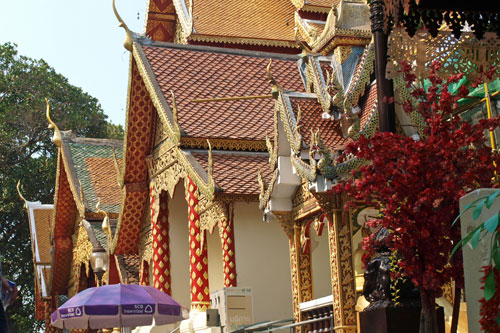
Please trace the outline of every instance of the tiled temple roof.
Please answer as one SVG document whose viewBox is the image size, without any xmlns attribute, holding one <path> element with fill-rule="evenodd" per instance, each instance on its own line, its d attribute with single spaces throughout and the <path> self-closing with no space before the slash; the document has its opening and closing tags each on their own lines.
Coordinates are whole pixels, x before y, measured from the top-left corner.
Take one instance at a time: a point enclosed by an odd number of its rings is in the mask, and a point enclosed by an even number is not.
<svg viewBox="0 0 500 333">
<path fill-rule="evenodd" d="M 176 96 L 179 126 L 186 137 L 216 138 L 231 139 L 264 140 L 266 133 L 271 133 L 273 129 L 273 114 L 274 102 L 272 98 L 238 100 L 195 103 L 193 99 L 269 95 L 271 87 L 266 76 L 266 68 L 271 56 L 273 60 L 271 71 L 276 81 L 286 89 L 297 91 L 304 91 L 303 83 L 297 69 L 296 57 L 261 53 L 198 47 L 181 47 L 163 43 L 163 47 L 153 46 L 143 46 L 145 56 L 159 85 L 161 92 L 172 106 L 170 91 L 173 90 Z"/>
<path fill-rule="evenodd" d="M 243 153 L 213 152 L 213 176 L 216 184 L 225 194 L 252 195 L 256 195 L 260 193 L 256 170 L 262 169 L 263 177 L 266 181 L 270 181 L 272 177 L 272 173 L 268 165 L 269 155 L 265 153 Z M 206 170 L 208 169 L 208 153 L 196 151 L 191 153 L 201 166 Z"/>
<path fill-rule="evenodd" d="M 242 38 L 249 39 L 261 40 L 284 41 L 294 43 L 294 16 L 295 8 L 289 0 L 254 0 L 250 1 L 232 0 L 221 1 L 217 0 L 198 0 L 193 2 L 192 16 L 193 24 L 193 37 L 200 35 L 211 37 L 214 41 L 221 37 L 234 37 L 233 43 L 240 43 Z"/>
<path fill-rule="evenodd" d="M 117 175 L 113 158 L 113 147 L 115 150 L 117 159 L 122 160 L 122 142 L 117 140 L 77 138 L 72 135 L 64 135 L 63 145 L 64 155 L 68 167 L 71 180 L 75 187 L 81 188 L 84 198 L 86 211 L 96 212 L 95 204 L 100 200 L 100 208 L 109 213 L 119 213 L 122 195 L 122 191 L 119 186 L 117 180 Z"/>
</svg>

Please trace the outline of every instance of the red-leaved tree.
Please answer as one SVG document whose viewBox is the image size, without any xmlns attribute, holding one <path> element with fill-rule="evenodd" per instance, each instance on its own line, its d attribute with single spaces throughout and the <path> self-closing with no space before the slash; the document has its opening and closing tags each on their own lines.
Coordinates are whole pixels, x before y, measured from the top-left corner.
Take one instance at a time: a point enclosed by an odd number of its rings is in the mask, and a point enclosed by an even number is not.
<svg viewBox="0 0 500 333">
<path fill-rule="evenodd" d="M 494 129 L 500 125 L 500 119 L 481 120 L 477 125 L 466 122 L 453 112 L 459 99 L 468 95 L 469 90 L 465 85 L 461 86 L 457 95 L 452 95 L 448 90 L 448 84 L 458 82 L 464 75 L 458 74 L 443 80 L 439 75 L 440 62 L 435 62 L 430 70 L 429 79 L 432 85 L 426 89 L 416 88 L 411 91 L 419 103 L 406 102 L 403 106 L 406 112 L 418 111 L 426 122 L 423 134 L 418 140 L 397 133 L 379 132 L 370 138 L 361 137 L 349 145 L 343 158 L 353 155 L 368 160 L 369 164 L 352 172 L 353 177 L 339 184 L 334 190 L 348 192 L 352 200 L 380 208 L 380 217 L 370 222 L 372 227 L 383 227 L 391 231 L 386 245 L 403 257 L 400 264 L 404 272 L 420 290 L 422 303 L 421 332 L 436 332 L 435 298 L 441 296 L 443 285 L 453 279 L 460 285 L 463 280 L 462 262 L 455 255 L 450 263 L 450 254 L 454 246 L 460 239 L 460 230 L 458 224 L 452 227 L 452 223 L 459 212 L 459 198 L 468 192 L 479 187 L 490 187 L 500 164 L 499 155 L 486 145 L 485 131 Z M 414 87 L 415 78 L 408 64 L 403 62 L 401 66 L 408 88 Z M 370 252 L 373 247 L 373 235 L 364 239 L 364 248 Z"/>
</svg>

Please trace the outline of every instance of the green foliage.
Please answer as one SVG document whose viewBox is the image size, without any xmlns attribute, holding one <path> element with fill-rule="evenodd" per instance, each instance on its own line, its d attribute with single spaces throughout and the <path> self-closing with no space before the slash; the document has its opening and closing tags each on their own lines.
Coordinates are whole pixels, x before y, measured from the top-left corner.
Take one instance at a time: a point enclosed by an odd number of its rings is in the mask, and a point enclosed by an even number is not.
<svg viewBox="0 0 500 333">
<path fill-rule="evenodd" d="M 4 265 L 4 275 L 16 282 L 20 291 L 19 299 L 13 307 L 8 309 L 13 332 L 27 332 L 36 331 L 39 326 L 34 317 L 34 287 L 32 253 L 28 221 L 23 205 L 16 192 L 16 184 L 19 179 L 23 185 L 23 193 L 27 200 L 53 203 L 56 166 L 56 147 L 51 141 L 52 131 L 47 129 L 45 98 L 49 100 L 51 107 L 51 116 L 61 130 L 71 129 L 77 136 L 123 138 L 123 130 L 121 126 L 108 123 L 101 107 L 97 100 L 78 88 L 69 84 L 66 78 L 56 72 L 44 60 L 35 60 L 19 55 L 13 43 L 0 44 L 0 225 L 0 252 Z"/>
<path fill-rule="evenodd" d="M 486 271 L 487 275 L 483 281 L 483 294 L 485 303 L 493 299 L 497 288 L 495 278 L 495 271 L 500 271 L 500 229 L 499 224 L 500 216 L 500 212 L 496 212 L 485 221 L 481 223 L 473 230 L 466 235 L 454 248 L 451 254 L 451 257 L 461 247 L 469 243 L 473 249 L 477 248 L 480 241 L 491 242 L 490 262 L 488 264 L 492 270 Z M 477 220 L 481 214 L 484 207 L 490 209 L 494 201 L 500 194 L 500 190 L 498 190 L 486 197 L 480 198 L 467 205 L 460 215 L 455 221 L 463 214 L 473 208 L 473 212 L 472 214 L 473 220 Z M 498 312 L 497 320 L 500 326 L 500 312 Z"/>
</svg>

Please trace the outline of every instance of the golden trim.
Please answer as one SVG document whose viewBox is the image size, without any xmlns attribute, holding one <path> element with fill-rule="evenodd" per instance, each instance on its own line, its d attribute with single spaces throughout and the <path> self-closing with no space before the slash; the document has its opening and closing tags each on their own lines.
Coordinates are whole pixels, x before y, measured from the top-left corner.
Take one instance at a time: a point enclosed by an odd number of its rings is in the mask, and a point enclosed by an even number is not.
<svg viewBox="0 0 500 333">
<path fill-rule="evenodd" d="M 112 149 L 113 157 L 113 161 L 115 169 L 117 173 L 117 181 L 120 188 L 123 188 L 124 186 L 124 177 L 122 171 L 120 169 L 116 154 L 115 148 L 113 145 L 113 151 Z"/>
<path fill-rule="evenodd" d="M 72 173 L 70 168 L 68 164 L 68 159 L 65 153 L 68 146 L 64 145 L 63 144 L 59 150 L 61 154 L 61 161 L 58 160 L 58 164 L 62 162 L 66 175 L 68 183 L 71 193 L 72 193 L 76 208 L 79 213 L 80 217 L 85 217 L 85 206 L 83 198 L 80 198 L 80 185 L 77 190 L 76 184 L 73 181 L 73 176 L 74 174 L 76 179 L 76 174 Z"/>
<path fill-rule="evenodd" d="M 126 37 L 123 43 L 124 48 L 129 51 L 131 52 L 132 51 L 132 47 L 133 41 L 132 34 L 128 27 L 118 13 L 115 6 L 115 0 L 112 0 L 112 3 L 113 11 L 116 17 L 119 22 L 119 27 L 125 28 L 124 29 L 126 33 Z"/>
<path fill-rule="evenodd" d="M 46 109 L 46 117 L 49 123 L 48 128 L 50 129 L 54 129 L 54 133 L 52 138 L 52 142 L 58 147 L 61 147 L 62 143 L 62 136 L 60 131 L 56 124 L 53 122 L 50 116 L 50 106 L 47 98 L 45 99 L 47 108 Z"/>
<path fill-rule="evenodd" d="M 263 179 L 261 170 L 259 168 L 258 175 L 258 180 L 260 189 L 259 202 L 259 207 L 260 209 L 264 209 L 268 202 L 270 198 L 273 191 L 274 186 L 279 174 L 279 170 L 276 168 L 273 173 L 272 179 L 268 185 L 267 189 L 265 189 L 266 184 L 265 183 L 264 179 Z"/>
<path fill-rule="evenodd" d="M 246 140 L 224 139 L 216 139 L 210 138 L 210 142 L 214 149 L 229 150 L 239 150 L 262 151 L 266 151 L 267 148 L 265 140 Z M 205 138 L 181 137 L 180 146 L 187 148 L 200 148 L 207 149 L 208 147 L 207 143 Z"/>
<path fill-rule="evenodd" d="M 283 93 L 280 93 L 279 97 L 274 107 L 279 111 L 281 121 L 283 125 L 289 143 L 292 150 L 295 154 L 299 154 L 301 149 L 301 143 L 302 141 L 301 136 L 297 130 L 301 126 L 298 126 L 298 122 L 295 118 L 292 110 L 290 110 L 287 103 L 288 99 Z"/>
<path fill-rule="evenodd" d="M 178 124 L 172 122 L 176 120 L 171 121 L 169 120 L 167 114 L 172 114 L 172 118 L 174 118 L 174 113 L 170 108 L 162 92 L 161 91 L 152 71 L 149 66 L 146 66 L 147 60 L 139 43 L 133 43 L 133 54 L 139 73 L 142 78 L 148 92 L 149 92 L 152 102 L 164 124 L 166 124 L 167 135 L 176 143 L 180 142 L 181 133 Z"/>
<path fill-rule="evenodd" d="M 295 41 L 273 40 L 260 39 L 248 38 L 236 37 L 216 36 L 210 35 L 192 34 L 188 37 L 194 41 L 209 42 L 218 42 L 234 44 L 244 44 L 260 46 L 278 47 L 282 47 L 299 48 Z"/>
<path fill-rule="evenodd" d="M 183 3 L 182 5 L 180 1 L 185 1 L 183 0 L 173 0 L 173 2 L 177 15 L 178 18 L 185 36 L 190 36 L 193 31 L 192 9 L 192 3 L 190 3 L 189 12 L 190 13 L 186 13 L 184 12 Z M 186 17 L 186 14 L 190 15 L 190 17 Z"/>
</svg>

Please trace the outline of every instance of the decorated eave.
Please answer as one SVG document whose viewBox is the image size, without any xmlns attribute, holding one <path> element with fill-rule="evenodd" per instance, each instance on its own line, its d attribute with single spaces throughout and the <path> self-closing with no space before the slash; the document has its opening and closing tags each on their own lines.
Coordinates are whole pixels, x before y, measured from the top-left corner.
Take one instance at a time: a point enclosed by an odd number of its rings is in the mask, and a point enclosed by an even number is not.
<svg viewBox="0 0 500 333">
<path fill-rule="evenodd" d="M 338 46 L 347 45 L 351 46 L 356 45 L 362 46 L 367 45 L 370 41 L 372 36 L 369 21 L 370 14 L 368 5 L 365 2 L 344 0 L 339 2 L 332 7 L 325 21 L 310 18 L 298 10 L 295 14 L 295 24 L 300 38 L 306 42 L 312 52 L 317 53 L 328 54 Z"/>
<path fill-rule="evenodd" d="M 137 39 L 131 46 L 132 51 L 126 128 L 124 161 L 120 181 L 124 189 L 122 209 L 111 249 L 116 254 L 136 253 L 142 214 L 149 195 L 155 195 L 163 189 L 173 195 L 174 188 L 178 181 L 189 176 L 197 186 L 205 201 L 212 201 L 232 192 L 224 190 L 223 181 L 214 180 L 219 168 L 224 168 L 225 164 L 219 164 L 219 151 L 232 151 L 234 156 L 241 156 L 234 151 L 247 152 L 266 152 L 265 134 L 272 131 L 272 118 L 274 105 L 265 73 L 265 69 L 270 57 L 275 61 L 279 76 L 291 89 L 300 90 L 302 86 L 300 75 L 296 72 L 296 56 L 199 46 L 154 42 L 144 39 Z M 213 168 L 203 167 L 200 159 L 196 159 L 193 151 L 208 156 L 213 148 Z M 243 192 L 235 196 L 245 200 L 257 196 L 255 192 Z"/>
<path fill-rule="evenodd" d="M 305 12 L 327 14 L 333 6 L 338 4 L 339 0 L 290 0 L 294 5 L 298 11 L 303 11 Z"/>
<path fill-rule="evenodd" d="M 51 245 L 51 237 L 50 232 L 53 221 L 53 204 L 43 204 L 40 202 L 33 202 L 25 200 L 20 191 L 18 192 L 25 203 L 24 206 L 27 212 L 29 224 L 33 258 L 35 286 L 35 315 L 37 319 L 41 320 L 45 319 L 45 308 L 44 299 L 50 296 L 50 276 L 52 266 L 50 249 Z"/>
<path fill-rule="evenodd" d="M 244 45 L 277 48 L 297 49 L 294 37 L 293 15 L 295 8 L 289 0 L 280 0 L 270 1 L 266 0 L 246 1 L 233 0 L 223 2 L 216 0 L 197 1 L 187 0 L 173 0 L 182 31 L 177 33 L 179 42 L 193 44 L 224 44 Z"/>
<path fill-rule="evenodd" d="M 461 37 L 462 33 L 467 30 L 472 31 L 475 36 L 479 40 L 483 38 L 485 32 L 495 32 L 500 38 L 500 3 L 496 1 L 485 0 L 473 1 L 433 0 L 378 0 L 371 3 L 384 11 L 384 28 L 388 31 L 397 26 L 403 26 L 409 35 L 413 37 L 418 30 L 422 27 L 427 30 L 432 37 L 436 37 L 445 24 L 446 30 L 452 31 L 454 35 L 457 39 Z"/>
<path fill-rule="evenodd" d="M 91 220 L 101 220 L 105 217 L 96 209 L 96 203 L 101 199 L 101 208 L 111 216 L 116 216 L 119 210 L 119 203 L 115 200 L 120 197 L 119 193 L 120 189 L 116 184 L 116 169 L 115 164 L 119 163 L 117 159 L 113 159 L 113 154 L 121 157 L 121 142 L 117 140 L 76 138 L 71 131 L 61 132 L 48 116 L 51 128 L 55 128 L 53 142 L 59 147 L 58 154 L 54 202 L 53 221 L 51 228 L 52 254 L 52 267 L 50 279 L 50 295 L 62 295 L 67 294 L 68 283 L 70 278 L 71 266 L 73 255 L 73 236 L 76 229 L 75 223 L 79 218 Z"/>
<path fill-rule="evenodd" d="M 360 135 L 371 136 L 375 132 L 378 122 L 378 116 L 376 98 L 376 84 L 371 79 L 373 71 L 373 47 L 370 45 L 359 50 L 353 47 L 349 56 L 340 63 L 336 56 L 331 57 L 315 56 L 304 54 L 299 63 L 299 69 L 309 93 L 299 93 L 277 88 L 275 111 L 275 128 L 274 139 L 268 139 L 268 149 L 271 155 L 270 159 L 273 178 L 269 183 L 261 182 L 260 207 L 269 212 L 291 211 L 291 197 L 303 181 L 307 182 L 313 192 L 324 192 L 331 188 L 332 182 L 342 177 L 361 164 L 360 160 L 352 159 L 338 165 L 336 161 L 336 156 L 350 140 L 356 140 Z"/>
</svg>

